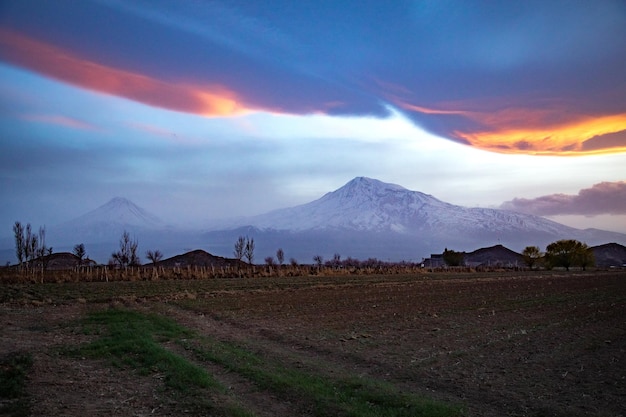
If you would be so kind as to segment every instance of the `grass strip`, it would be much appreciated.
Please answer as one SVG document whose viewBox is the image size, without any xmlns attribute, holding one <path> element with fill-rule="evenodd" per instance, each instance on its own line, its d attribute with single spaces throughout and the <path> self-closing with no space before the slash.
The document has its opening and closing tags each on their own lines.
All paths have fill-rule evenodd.
<svg viewBox="0 0 626 417">
<path fill-rule="evenodd" d="M 72 353 L 88 357 L 109 359 L 114 366 L 133 368 L 142 375 L 163 373 L 165 385 L 175 391 L 184 399 L 185 407 L 191 407 L 201 414 L 208 411 L 213 415 L 232 417 L 251 417 L 253 414 L 227 399 L 219 404 L 211 404 L 207 398 L 207 393 L 203 389 L 211 388 L 214 395 L 224 396 L 227 390 L 203 368 L 164 348 L 161 343 L 194 337 L 193 332 L 179 325 L 170 319 L 156 314 L 141 313 L 136 311 L 120 309 L 111 309 L 89 313 L 84 323 L 84 331 L 93 334 L 100 334 L 100 338 L 73 351 Z"/>
<path fill-rule="evenodd" d="M 181 391 L 191 388 L 219 388 L 219 384 L 204 370 L 178 355 L 165 349 L 161 344 L 178 338 L 192 337 L 192 333 L 167 318 L 153 314 L 144 314 L 130 310 L 113 309 L 91 313 L 86 320 L 87 331 L 94 332 L 93 325 L 106 328 L 106 333 L 96 340 L 80 348 L 80 354 L 90 357 L 103 358 L 108 358 L 117 366 L 126 366 L 136 369 L 142 376 L 158 372 L 163 373 L 165 383 L 168 387 Z"/>
<path fill-rule="evenodd" d="M 262 358 L 245 348 L 231 343 L 208 341 L 201 346 L 196 343 L 192 345 L 188 343 L 186 347 L 193 350 L 198 357 L 221 365 L 255 382 L 259 387 L 273 392 L 277 395 L 288 400 L 296 398 L 299 402 L 309 404 L 307 411 L 317 416 L 376 417 L 448 417 L 461 415 L 460 408 L 409 393 L 403 393 L 391 384 L 365 378 L 349 377 L 331 378 L 295 368 L 285 367 L 277 361 Z"/>
<path fill-rule="evenodd" d="M 413 394 L 401 392 L 391 384 L 360 377 L 329 377 L 298 368 L 286 367 L 277 360 L 261 357 L 248 348 L 227 342 L 201 340 L 188 330 L 165 317 L 154 314 L 145 314 L 130 310 L 113 309 L 91 313 L 86 319 L 84 330 L 93 333 L 100 334 L 100 338 L 80 348 L 77 353 L 89 357 L 108 358 L 114 364 L 121 367 L 132 367 L 142 374 L 163 373 L 166 385 L 185 394 L 197 394 L 195 400 L 199 405 L 203 401 L 200 389 L 212 388 L 224 395 L 225 389 L 202 368 L 164 348 L 161 343 L 176 341 L 194 353 L 197 358 L 215 363 L 248 379 L 263 389 L 267 390 L 288 401 L 296 399 L 306 412 L 318 416 L 375 417 L 449 417 L 461 415 L 460 409 Z M 232 417 L 249 417 L 252 413 L 232 403 L 218 406 L 213 405 L 211 410 L 214 414 Z"/>
<path fill-rule="evenodd" d="M 0 359 L 0 414 L 8 416 L 17 417 L 28 416 L 30 413 L 30 402 L 26 390 L 26 380 L 27 374 L 33 363 L 32 357 L 30 353 L 18 353 L 9 354 Z"/>
</svg>

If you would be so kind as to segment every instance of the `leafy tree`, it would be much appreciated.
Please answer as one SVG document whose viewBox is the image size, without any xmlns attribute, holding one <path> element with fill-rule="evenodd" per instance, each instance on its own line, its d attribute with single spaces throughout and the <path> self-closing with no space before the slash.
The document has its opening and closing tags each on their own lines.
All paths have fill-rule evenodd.
<svg viewBox="0 0 626 417">
<path fill-rule="evenodd" d="M 592 249 L 588 247 L 583 243 L 579 253 L 578 252 L 578 257 L 577 262 L 582 268 L 584 272 L 588 266 L 595 266 L 595 256 Z"/>
<path fill-rule="evenodd" d="M 581 266 L 584 268 L 593 264 L 593 254 L 585 243 L 571 239 L 566 240 L 560 240 L 552 243 L 547 246 L 545 256 L 547 264 L 551 267 L 563 267 L 568 271 L 571 266 Z"/>
<path fill-rule="evenodd" d="M 163 255 L 160 250 L 151 251 L 153 250 L 149 250 L 146 252 L 146 256 L 153 264 L 154 265 L 162 259 Z"/>
<path fill-rule="evenodd" d="M 522 252 L 523 259 L 525 264 L 531 269 L 537 264 L 543 255 L 540 250 L 538 246 L 527 246 Z"/>
<path fill-rule="evenodd" d="M 246 240 L 243 236 L 239 236 L 235 244 L 235 248 L 234 253 L 235 258 L 240 261 L 243 259 L 246 242 Z"/>
<path fill-rule="evenodd" d="M 250 265 L 253 263 L 254 257 L 255 244 L 253 238 L 246 238 L 246 242 L 244 250 L 244 255 Z"/>
<path fill-rule="evenodd" d="M 116 264 L 121 267 L 136 266 L 140 265 L 139 259 L 137 255 L 138 241 L 135 239 L 131 240 L 129 233 L 126 231 L 124 231 L 119 243 L 120 249 L 116 252 L 112 253 L 110 263 Z"/>
<path fill-rule="evenodd" d="M 284 252 L 282 248 L 279 248 L 276 253 L 276 258 L 280 266 L 282 266 L 284 263 Z"/>
<path fill-rule="evenodd" d="M 443 253 L 442 257 L 447 266 L 460 266 L 464 264 L 464 260 L 465 252 L 458 252 L 453 250 L 449 250 L 446 248 Z"/>
<path fill-rule="evenodd" d="M 78 266 L 82 266 L 83 262 L 83 258 L 84 259 L 86 255 L 86 252 L 85 245 L 82 243 L 78 244 L 76 244 L 73 249 L 73 253 L 78 259 Z"/>
</svg>

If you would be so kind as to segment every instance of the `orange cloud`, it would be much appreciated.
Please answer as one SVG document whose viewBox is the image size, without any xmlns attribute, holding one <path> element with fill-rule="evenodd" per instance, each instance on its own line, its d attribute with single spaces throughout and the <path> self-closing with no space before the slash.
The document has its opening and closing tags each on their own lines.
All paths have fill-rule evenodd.
<svg viewBox="0 0 626 417">
<path fill-rule="evenodd" d="M 520 127 L 514 126 L 519 119 L 511 121 L 512 127 L 508 129 L 504 122 L 505 118 L 501 121 L 494 121 L 492 131 L 469 132 L 455 131 L 455 135 L 468 141 L 471 145 L 488 150 L 509 153 L 516 153 L 521 152 L 542 155 L 574 155 L 625 152 L 626 146 L 598 149 L 589 149 L 584 146 L 585 142 L 595 137 L 599 137 L 626 130 L 626 114 L 618 114 L 593 117 L 575 117 L 571 121 L 553 125 Z M 469 117 L 482 122 L 497 118 L 498 112 L 493 115 L 479 117 L 475 116 Z M 518 115 L 522 116 L 524 111 Z"/>
<path fill-rule="evenodd" d="M 601 147 L 588 146 L 587 142 L 593 139 L 599 144 L 598 138 L 606 137 L 626 130 L 626 113 L 593 116 L 574 113 L 561 104 L 555 105 L 547 109 L 516 108 L 512 107 L 491 111 L 481 106 L 464 103 L 466 108 L 481 108 L 480 111 L 466 110 L 434 109 L 415 105 L 394 97 L 392 101 L 401 108 L 427 115 L 458 115 L 472 122 L 473 127 L 451 126 L 449 135 L 478 148 L 501 153 L 519 153 L 541 155 L 561 155 L 565 156 L 591 154 L 626 152 L 626 142 L 607 144 Z M 493 102 L 487 107 L 495 107 Z"/>
<path fill-rule="evenodd" d="M 68 51 L 33 39 L 8 29 L 0 28 L 0 56 L 13 63 L 56 79 L 91 90 L 122 97 L 160 108 L 206 116 L 229 116 L 245 113 L 250 111 L 239 97 L 233 92 L 221 86 L 211 86 L 207 87 L 167 82 L 142 74 L 115 68 L 84 59 Z"/>
</svg>

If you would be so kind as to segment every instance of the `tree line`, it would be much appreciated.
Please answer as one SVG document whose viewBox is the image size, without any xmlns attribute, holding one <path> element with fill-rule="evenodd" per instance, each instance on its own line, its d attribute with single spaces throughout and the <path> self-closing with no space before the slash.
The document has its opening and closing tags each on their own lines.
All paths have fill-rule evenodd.
<svg viewBox="0 0 626 417">
<path fill-rule="evenodd" d="M 550 243 L 546 248 L 545 254 L 536 246 L 528 246 L 522 251 L 522 256 L 526 265 L 531 269 L 540 266 L 550 269 L 557 267 L 562 267 L 569 271 L 569 267 L 581 267 L 584 271 L 588 267 L 595 265 L 595 257 L 591 248 L 585 243 L 571 239 L 566 239 Z"/>
<path fill-rule="evenodd" d="M 21 269 L 25 261 L 27 267 L 31 266 L 34 262 L 34 260 L 39 258 L 44 259 L 48 255 L 52 254 L 52 247 L 47 247 L 45 237 L 46 239 L 46 231 L 45 226 L 39 228 L 37 232 L 34 232 L 29 222 L 25 227 L 18 221 L 16 221 L 13 226 L 15 242 L 16 255 Z"/>
<path fill-rule="evenodd" d="M 549 269 L 560 267 L 564 268 L 569 271 L 570 267 L 581 267 L 584 271 L 588 267 L 595 265 L 595 259 L 593 251 L 589 248 L 587 244 L 573 239 L 564 239 L 553 242 L 548 245 L 543 253 L 538 246 L 528 246 L 521 252 L 522 260 L 527 267 L 531 269 L 542 267 Z M 446 248 L 442 256 L 444 262 L 449 266 L 462 266 L 464 262 L 465 253 L 452 250 Z"/>
<path fill-rule="evenodd" d="M 594 254 L 587 244 L 573 239 L 564 239 L 548 244 L 544 253 L 536 246 L 528 246 L 521 252 L 522 260 L 527 267 L 531 269 L 542 267 L 549 269 L 561 267 L 567 270 L 571 267 L 580 267 L 584 270 L 588 267 L 595 265 Z M 25 264 L 28 268 L 37 259 L 41 260 L 42 267 L 46 269 L 48 260 L 53 252 L 53 248 L 46 245 L 46 231 L 45 226 L 41 227 L 35 233 L 29 223 L 24 226 L 17 220 L 13 226 L 16 254 L 20 268 Z M 119 242 L 119 249 L 111 254 L 108 262 L 110 266 L 124 268 L 142 265 L 138 253 L 138 242 L 136 238 L 132 238 L 128 232 L 124 231 Z M 245 257 L 249 265 L 253 265 L 255 257 L 255 240 L 247 236 L 239 236 L 234 245 L 234 258 L 241 262 Z M 323 265 L 336 268 L 359 265 L 375 265 L 379 263 L 376 259 L 369 259 L 365 261 L 360 261 L 350 258 L 342 261 L 340 255 L 335 253 L 332 259 L 324 263 L 322 255 L 313 256 L 313 262 L 319 269 Z M 450 250 L 446 248 L 442 255 L 443 260 L 447 266 L 464 266 L 465 252 Z M 276 252 L 276 258 L 269 256 L 264 259 L 266 265 L 271 267 L 277 265 L 282 266 L 285 262 L 285 255 L 283 249 L 279 248 Z M 80 243 L 74 246 L 72 253 L 77 257 L 79 267 L 85 261 L 89 261 L 84 244 Z M 144 256 L 155 265 L 164 257 L 160 250 L 147 250 Z M 292 258 L 288 261 L 292 265 L 299 265 L 296 259 Z"/>
</svg>

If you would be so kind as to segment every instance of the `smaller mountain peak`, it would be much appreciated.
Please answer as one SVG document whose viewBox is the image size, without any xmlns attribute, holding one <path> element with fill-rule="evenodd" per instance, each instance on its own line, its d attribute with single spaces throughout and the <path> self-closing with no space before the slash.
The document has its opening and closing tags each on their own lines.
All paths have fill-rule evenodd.
<svg viewBox="0 0 626 417">
<path fill-rule="evenodd" d="M 128 199 L 123 197 L 115 196 L 117 197 L 113 197 L 108 203 L 105 204 L 107 205 L 111 204 L 111 205 L 115 204 L 116 205 L 134 205 L 134 203 Z"/>
<path fill-rule="evenodd" d="M 126 198 L 117 196 L 113 198 L 103 205 L 92 211 L 84 215 L 79 218 L 86 223 L 113 223 L 139 226 L 146 227 L 153 227 L 161 225 L 161 220 L 156 216 L 148 212 L 134 203 L 130 200 Z"/>
</svg>

